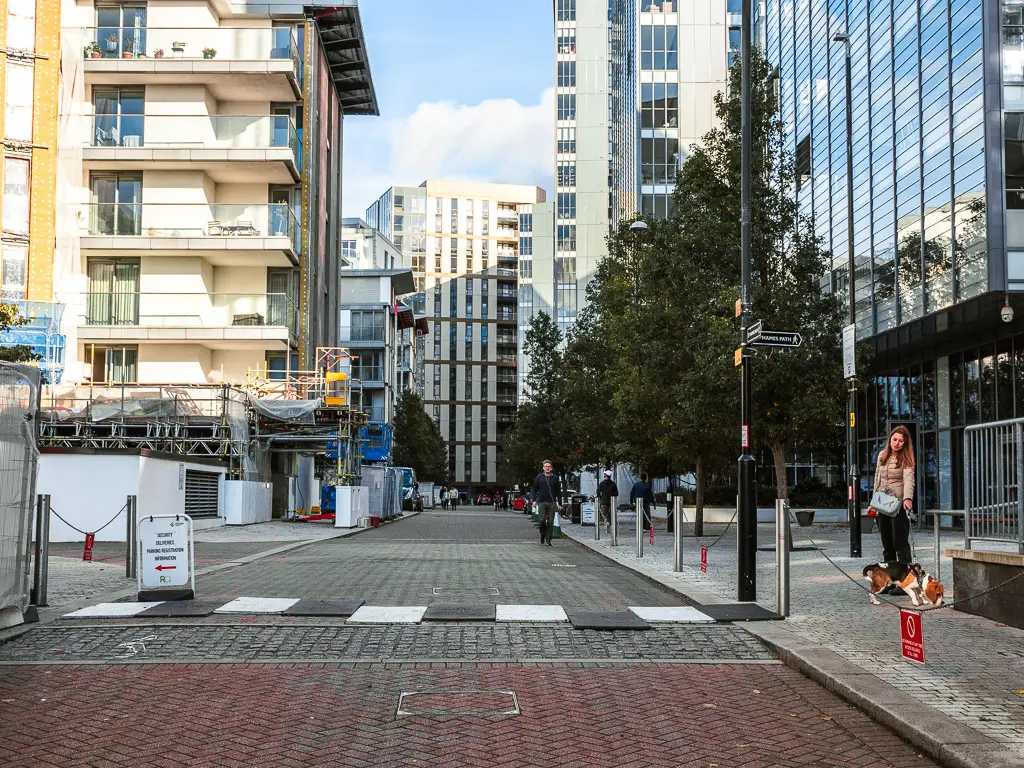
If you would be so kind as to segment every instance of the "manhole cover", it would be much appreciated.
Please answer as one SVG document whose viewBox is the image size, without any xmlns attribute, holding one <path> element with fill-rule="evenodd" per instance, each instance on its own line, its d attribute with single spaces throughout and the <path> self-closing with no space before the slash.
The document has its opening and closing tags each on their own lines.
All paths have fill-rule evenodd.
<svg viewBox="0 0 1024 768">
<path fill-rule="evenodd" d="M 520 715 L 520 711 L 516 694 L 512 691 L 417 691 L 401 693 L 396 714 L 398 716 L 469 716 Z"/>
</svg>

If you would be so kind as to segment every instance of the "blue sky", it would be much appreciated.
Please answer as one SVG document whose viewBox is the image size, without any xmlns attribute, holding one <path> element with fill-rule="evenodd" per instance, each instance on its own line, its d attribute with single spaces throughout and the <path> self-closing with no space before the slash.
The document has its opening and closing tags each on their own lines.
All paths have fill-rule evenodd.
<svg viewBox="0 0 1024 768">
<path fill-rule="evenodd" d="M 359 216 L 378 195 L 394 184 L 417 184 L 428 177 L 540 184 L 550 193 L 553 151 L 553 21 L 552 0 L 361 0 L 360 8 L 381 115 L 377 117 L 350 117 L 344 121 L 344 216 Z"/>
</svg>

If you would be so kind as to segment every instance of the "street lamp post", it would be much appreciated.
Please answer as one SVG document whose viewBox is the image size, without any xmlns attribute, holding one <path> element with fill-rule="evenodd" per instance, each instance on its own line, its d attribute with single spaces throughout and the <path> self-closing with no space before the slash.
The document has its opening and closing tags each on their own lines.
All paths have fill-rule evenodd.
<svg viewBox="0 0 1024 768">
<path fill-rule="evenodd" d="M 756 567 L 757 521 L 755 474 L 755 462 L 751 452 L 751 349 L 748 344 L 748 329 L 751 322 L 752 176 L 751 166 L 753 131 L 750 99 L 751 77 L 750 58 L 751 54 L 752 0 L 742 0 L 741 55 L 741 294 L 741 442 L 742 454 L 738 459 L 737 596 L 739 601 L 756 601 Z"/>
<path fill-rule="evenodd" d="M 855 267 L 853 226 L 854 216 L 853 181 L 852 100 L 852 76 L 851 39 L 848 33 L 836 33 L 832 40 L 845 46 L 845 69 L 846 145 L 848 257 L 848 325 L 855 326 Z M 849 391 L 848 395 L 847 442 L 848 498 L 848 515 L 850 535 L 850 557 L 862 557 L 862 537 L 860 513 L 860 494 L 859 471 L 856 446 L 856 420 L 857 392 L 855 374 L 848 379 Z"/>
</svg>

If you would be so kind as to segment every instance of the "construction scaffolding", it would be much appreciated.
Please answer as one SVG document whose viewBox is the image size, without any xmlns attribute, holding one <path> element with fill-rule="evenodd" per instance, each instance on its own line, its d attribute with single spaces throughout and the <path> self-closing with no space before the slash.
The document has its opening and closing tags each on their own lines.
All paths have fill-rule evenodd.
<svg viewBox="0 0 1024 768">
<path fill-rule="evenodd" d="M 350 358 L 345 348 L 318 348 L 317 361 L 324 366 L 312 371 L 250 370 L 242 386 L 193 384 L 173 385 L 117 383 L 46 387 L 41 398 L 40 444 L 42 448 L 107 450 L 142 449 L 178 455 L 220 459 L 227 464 L 229 479 L 270 480 L 270 452 L 316 455 L 324 484 L 339 485 L 358 484 L 361 465 L 361 436 L 369 417 L 350 405 L 347 376 L 339 368 Z"/>
</svg>

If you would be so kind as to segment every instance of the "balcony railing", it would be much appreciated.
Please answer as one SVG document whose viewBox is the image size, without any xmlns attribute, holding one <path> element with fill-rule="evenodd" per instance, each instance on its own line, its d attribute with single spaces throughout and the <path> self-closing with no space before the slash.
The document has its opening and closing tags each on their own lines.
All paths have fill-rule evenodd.
<svg viewBox="0 0 1024 768">
<path fill-rule="evenodd" d="M 220 238 L 287 237 L 297 249 L 299 241 L 298 220 L 289 204 L 152 203 L 92 203 L 83 205 L 79 216 L 80 226 L 90 236 L 180 238 L 216 237 Z"/>
<path fill-rule="evenodd" d="M 298 163 L 299 140 L 292 118 L 287 115 L 211 115 L 95 114 L 91 116 L 93 126 L 88 143 L 94 147 L 124 147 L 229 149 L 235 148 L 256 149 L 289 148 Z"/>
<path fill-rule="evenodd" d="M 130 59 L 147 57 L 172 59 L 291 60 L 297 73 L 300 66 L 300 53 L 294 29 L 289 27 L 237 28 L 233 27 L 172 28 L 141 27 L 99 27 L 85 28 L 83 36 L 86 42 L 83 55 L 90 59 Z"/>
<path fill-rule="evenodd" d="M 498 354 L 496 360 L 499 363 L 517 363 L 517 356 L 513 354 Z"/>
<path fill-rule="evenodd" d="M 507 300 L 514 300 L 517 298 L 518 292 L 517 290 L 509 290 L 501 290 L 495 293 L 498 299 Z"/>
<path fill-rule="evenodd" d="M 513 238 L 518 238 L 518 230 L 505 226 L 499 226 L 495 228 L 495 233 L 498 237 Z"/>
<path fill-rule="evenodd" d="M 513 385 L 517 383 L 517 377 L 512 374 L 498 373 L 496 380 L 498 384 L 513 384 Z"/>
<path fill-rule="evenodd" d="M 280 327 L 287 328 L 293 337 L 298 329 L 298 316 L 295 303 L 286 293 L 250 294 L 204 293 L 169 293 L 117 291 L 113 292 L 90 292 L 86 294 L 84 314 L 80 319 L 80 325 L 97 326 L 186 327 L 219 327 L 238 326 Z"/>
<path fill-rule="evenodd" d="M 517 313 L 513 312 L 499 312 L 496 320 L 503 321 L 517 321 Z"/>
</svg>

